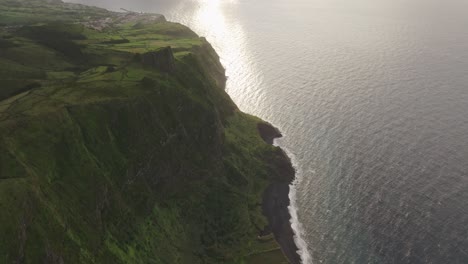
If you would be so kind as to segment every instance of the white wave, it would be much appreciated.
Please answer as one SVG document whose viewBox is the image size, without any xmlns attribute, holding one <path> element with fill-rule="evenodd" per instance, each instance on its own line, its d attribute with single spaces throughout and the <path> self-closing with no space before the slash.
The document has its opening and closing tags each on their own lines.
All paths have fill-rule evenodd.
<svg viewBox="0 0 468 264">
<path fill-rule="evenodd" d="M 294 239 L 295 243 L 298 248 L 298 253 L 301 259 L 301 264 L 313 264 L 311 255 L 308 249 L 307 244 L 303 237 L 304 229 L 301 223 L 298 218 L 298 208 L 296 203 L 297 199 L 297 195 L 296 186 L 299 182 L 302 175 L 301 170 L 297 163 L 295 155 L 286 148 L 280 144 L 278 144 L 278 140 L 274 140 L 274 146 L 280 146 L 284 150 L 291 160 L 291 162 L 296 171 L 295 176 L 295 180 L 291 183 L 290 188 L 289 195 L 290 205 L 288 209 L 291 216 L 290 222 L 295 235 L 294 234 Z"/>
</svg>

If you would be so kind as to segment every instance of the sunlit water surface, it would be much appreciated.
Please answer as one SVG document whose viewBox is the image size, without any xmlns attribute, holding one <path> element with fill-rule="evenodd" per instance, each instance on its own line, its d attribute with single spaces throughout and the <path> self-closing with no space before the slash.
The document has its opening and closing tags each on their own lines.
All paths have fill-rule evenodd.
<svg viewBox="0 0 468 264">
<path fill-rule="evenodd" d="M 166 0 L 76 0 L 117 10 L 121 7 L 137 11 L 164 13 L 168 19 L 188 25 L 199 34 L 208 38 L 220 55 L 229 77 L 227 90 L 241 109 L 270 121 L 284 131 L 285 137 L 278 143 L 289 151 L 297 167 L 298 178 L 291 194 L 296 216 L 294 226 L 299 235 L 304 263 L 468 263 L 468 1 L 457 0 Z"/>
</svg>

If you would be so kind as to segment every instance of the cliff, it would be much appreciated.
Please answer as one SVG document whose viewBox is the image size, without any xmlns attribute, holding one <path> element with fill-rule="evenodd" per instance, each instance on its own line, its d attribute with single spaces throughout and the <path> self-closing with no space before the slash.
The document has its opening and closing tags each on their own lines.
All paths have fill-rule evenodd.
<svg viewBox="0 0 468 264">
<path fill-rule="evenodd" d="M 265 190 L 273 184 L 288 184 L 292 179 L 290 162 L 281 150 L 264 142 L 258 131 L 260 127 L 270 127 L 262 121 L 239 111 L 224 90 L 225 80 L 224 70 L 217 55 L 207 41 L 181 25 L 153 19 L 152 15 L 123 14 L 77 5 L 0 0 L 0 8 L 5 15 L 0 18 L 0 43 L 6 43 L 0 53 L 0 210 L 0 263 L 286 263 L 285 258 L 275 240 L 259 236 L 269 224 L 261 209 L 265 206 Z M 52 12 L 68 12 L 73 15 L 58 21 L 49 21 Z"/>
</svg>

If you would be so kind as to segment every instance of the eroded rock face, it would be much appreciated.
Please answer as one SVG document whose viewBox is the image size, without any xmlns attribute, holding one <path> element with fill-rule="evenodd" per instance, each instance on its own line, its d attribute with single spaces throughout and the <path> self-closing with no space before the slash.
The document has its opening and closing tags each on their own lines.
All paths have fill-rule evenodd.
<svg viewBox="0 0 468 264">
<path fill-rule="evenodd" d="M 142 56 L 142 61 L 143 65 L 155 68 L 160 71 L 167 72 L 169 73 L 174 71 L 175 69 L 175 61 L 172 49 L 171 47 L 166 47 L 159 50 L 145 53 Z"/>
<path fill-rule="evenodd" d="M 265 142 L 269 144 L 273 144 L 275 138 L 279 138 L 283 136 L 282 135 L 278 129 L 267 123 L 258 123 L 257 126 L 260 135 Z"/>
<path fill-rule="evenodd" d="M 269 224 L 265 231 L 272 232 L 286 257 L 288 258 L 291 264 L 298 264 L 302 262 L 298 253 L 298 249 L 294 239 L 294 233 L 290 222 L 291 216 L 288 208 L 290 204 L 289 196 L 290 186 L 295 177 L 295 170 L 287 154 L 282 149 L 278 148 L 273 154 L 266 159 L 273 173 L 276 175 L 273 182 L 268 186 L 263 195 L 262 207 L 263 213 L 268 219 Z M 279 130 L 268 123 L 258 123 L 257 128 L 263 140 L 267 143 L 272 144 L 274 139 L 282 136 Z"/>
</svg>

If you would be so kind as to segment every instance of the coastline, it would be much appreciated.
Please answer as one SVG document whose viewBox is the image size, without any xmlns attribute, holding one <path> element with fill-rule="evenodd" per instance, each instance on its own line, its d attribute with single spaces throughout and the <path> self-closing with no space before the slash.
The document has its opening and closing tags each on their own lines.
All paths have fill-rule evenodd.
<svg viewBox="0 0 468 264">
<path fill-rule="evenodd" d="M 19 131 L 10 138 L 19 149 L 29 149 L 27 160 L 39 167 L 23 171 L 14 157 L 1 153 L 0 165 L 7 166 L 9 179 L 21 180 L 25 178 L 37 180 L 30 186 L 44 189 L 44 193 L 31 194 L 28 188 L 18 190 L 19 199 L 12 201 L 0 196 L 3 211 L 12 211 L 12 217 L 1 219 L 3 230 L 20 230 L 22 244 L 7 243 L 0 251 L 14 262 L 21 262 L 26 254 L 33 261 L 45 258 L 47 262 L 147 263 L 150 259 L 166 263 L 213 263 L 248 258 L 254 263 L 300 263 L 289 214 L 289 186 L 295 177 L 295 171 L 286 153 L 278 147 L 269 147 L 281 134 L 276 128 L 257 118 L 235 111 L 236 106 L 224 90 L 225 74 L 219 58 L 208 42 L 182 25 L 162 22 L 155 32 L 144 16 L 141 21 L 132 15 L 133 26 L 119 28 L 122 17 L 106 10 L 90 7 L 97 25 L 80 22 L 82 14 L 64 21 L 79 21 L 63 27 L 53 23 L 35 24 L 24 26 L 31 42 L 43 41 L 44 31 L 57 37 L 73 34 L 76 26 L 94 28 L 89 32 L 84 30 L 70 42 L 60 42 L 65 49 L 56 50 L 53 42 L 36 46 L 34 52 L 59 54 L 73 62 L 78 69 L 68 73 L 76 78 L 53 79 L 47 75 L 42 80 L 44 84 L 33 91 L 48 91 L 51 99 L 34 104 L 34 110 L 25 114 L 28 125 L 17 127 L 15 121 L 23 122 L 23 116 L 1 125 L 0 131 Z M 126 39 L 138 24 L 138 29 L 152 33 L 174 31 L 190 40 L 190 46 L 178 46 L 178 50 L 156 45 L 157 51 L 134 54 L 141 39 Z M 116 28 L 120 32 L 118 40 L 99 31 L 100 25 L 115 16 Z M 99 87 L 100 91 L 78 98 L 68 95 L 70 89 L 85 91 L 89 87 Z M 35 95 L 29 92 L 21 97 L 22 106 L 35 101 Z M 78 47 L 73 43 L 88 39 L 88 34 L 95 34 L 93 42 Z M 49 240 L 33 236 L 39 232 L 57 235 Z M 51 12 L 61 12 L 62 5 L 49 4 Z M 8 242 L 17 236 L 16 232 L 5 232 Z M 68 99 L 61 104 L 55 104 L 53 99 L 59 96 Z M 60 83 L 60 89 L 50 91 L 48 84 Z M 49 133 L 50 127 L 58 128 L 55 140 Z M 86 86 L 75 88 L 73 84 L 86 79 Z M 111 49 L 122 44 L 121 53 L 115 54 Z M 86 201 L 84 208 L 75 204 L 74 200 Z M 18 150 L 2 144 L 11 154 Z M 169 36 L 169 44 L 182 45 Z M 26 224 L 19 226 L 17 219 L 26 219 Z M 121 65 L 129 58 L 134 58 L 133 63 Z M 227 204 L 232 210 L 217 210 Z M 2 187 L 16 190 L 17 186 L 3 185 Z M 57 208 L 53 213 L 40 208 Z M 29 205 L 26 209 L 14 211 L 25 204 Z M 266 233 L 264 243 L 258 233 Z M 155 63 L 155 57 L 163 60 L 162 64 Z M 91 60 L 77 59 L 78 54 Z M 120 59 L 118 64 L 104 64 Z M 97 84 L 102 79 L 106 79 L 105 85 Z M 82 161 L 91 166 L 81 168 Z M 258 254 L 245 256 L 245 252 L 253 252 Z M 125 85 L 114 88 L 125 79 Z M 23 62 L 24 57 L 17 57 L 17 62 Z M 9 39 L 16 39 L 13 30 Z M 38 67 L 31 60 L 30 67 Z M 52 146 L 53 152 L 43 146 Z M 122 190 L 113 186 L 126 186 Z M 28 141 L 33 133 L 34 141 Z M 98 45 L 101 49 L 95 54 Z"/>
<path fill-rule="evenodd" d="M 264 191 L 262 205 L 262 211 L 267 219 L 269 224 L 264 231 L 264 233 L 272 233 L 280 246 L 283 253 L 287 258 L 291 264 L 301 264 L 301 258 L 298 252 L 298 248 L 295 242 L 295 234 L 292 228 L 291 221 L 291 215 L 288 207 L 291 205 L 290 198 L 289 199 L 290 185 L 295 179 L 295 170 L 290 160 L 285 151 L 278 147 L 276 153 L 275 157 L 271 157 L 270 164 L 273 170 L 277 171 L 280 176 L 273 181 Z M 278 129 L 267 123 L 259 123 L 257 127 L 260 135 L 265 142 L 272 145 L 274 140 L 283 136 Z"/>
</svg>

